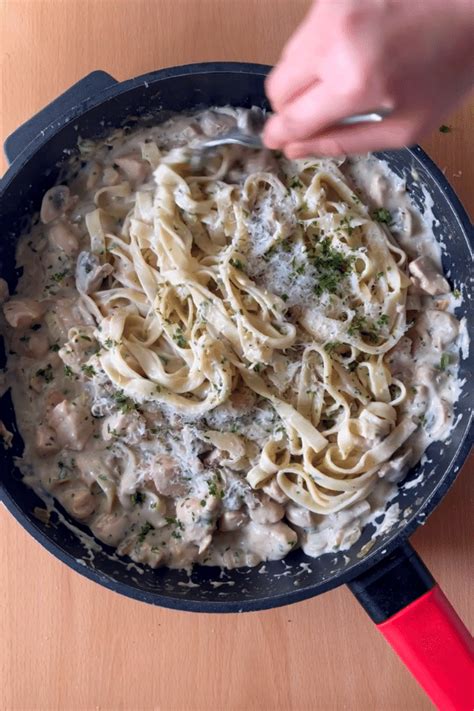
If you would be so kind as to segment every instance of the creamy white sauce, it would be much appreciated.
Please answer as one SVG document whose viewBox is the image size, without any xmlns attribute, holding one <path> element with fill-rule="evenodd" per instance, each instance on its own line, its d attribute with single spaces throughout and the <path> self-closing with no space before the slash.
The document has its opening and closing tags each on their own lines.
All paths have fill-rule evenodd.
<svg viewBox="0 0 474 711">
<path fill-rule="evenodd" d="M 187 568 L 196 562 L 232 568 L 282 558 L 298 545 L 313 558 L 327 552 L 348 550 L 359 538 L 365 525 L 372 524 L 378 537 L 395 525 L 401 513 L 397 503 L 386 508 L 399 483 L 432 441 L 446 439 L 453 426 L 453 408 L 462 387 L 456 376 L 460 346 L 465 357 L 469 346 L 466 327 L 451 316 L 462 295 L 440 292 L 441 248 L 433 236 L 432 200 L 425 191 L 425 211 L 422 215 L 411 202 L 403 181 L 374 157 L 357 157 L 339 166 L 362 200 L 373 210 L 388 209 L 392 243 L 402 248 L 414 265 L 407 309 L 410 326 L 388 356 L 391 372 L 402 380 L 409 394 L 398 412 L 422 423 L 389 462 L 379 467 L 380 480 L 364 500 L 328 516 L 301 513 L 278 489 L 252 490 L 238 466 L 228 469 L 216 488 L 209 462 L 222 466 L 222 456 L 209 445 L 208 430 L 231 433 L 234 427 L 259 449 L 280 424 L 270 403 L 245 390 L 198 421 L 179 416 L 169 407 L 135 407 L 112 391 L 107 377 L 94 362 L 98 341 L 95 321 L 81 305 L 73 276 L 79 250 L 88 248 L 84 217 L 94 209 L 94 195 L 99 187 L 127 179 L 134 190 L 148 183 L 151 175 L 139 152 L 142 142 L 156 142 L 162 151 L 194 144 L 204 135 L 216 135 L 235 124 L 234 111 L 206 112 L 197 118 L 178 117 L 165 124 L 126 135 L 119 132 L 103 144 L 81 141 L 84 164 L 70 183 L 72 199 L 66 210 L 36 226 L 18 244 L 18 264 L 24 268 L 15 299 L 11 300 L 0 283 L 9 346 L 8 383 L 11 387 L 19 429 L 26 444 L 20 467 L 26 482 L 43 498 L 53 495 L 73 517 L 88 525 L 96 537 L 142 564 Z M 269 215 L 276 213 L 285 238 L 297 225 L 292 199 L 287 194 L 278 205 L 264 199 L 249 219 L 248 273 L 257 284 L 286 299 L 286 307 L 316 312 L 321 301 L 328 305 L 330 298 L 313 293 L 315 273 L 300 243 L 290 244 L 286 263 L 279 252 L 265 258 L 271 236 Z M 233 183 L 254 170 L 280 171 L 279 165 L 272 156 L 246 156 L 227 178 Z M 272 378 L 281 390 L 291 383 L 300 366 L 298 353 L 275 361 Z M 82 541 L 92 556 L 97 544 L 59 514 L 61 519 Z M 287 271 L 289 262 L 309 265 L 297 279 Z M 323 340 L 337 339 L 330 327 Z M 212 586 L 231 585 L 231 581 L 216 581 Z M 55 199 L 43 209 L 56 210 Z M 96 267 L 80 272 L 85 279 Z M 420 257 L 431 260 L 415 268 Z M 133 452 L 134 463 L 127 462 L 127 452 Z M 116 499 L 119 478 L 122 499 Z M 416 486 L 421 477 L 404 487 Z"/>
</svg>

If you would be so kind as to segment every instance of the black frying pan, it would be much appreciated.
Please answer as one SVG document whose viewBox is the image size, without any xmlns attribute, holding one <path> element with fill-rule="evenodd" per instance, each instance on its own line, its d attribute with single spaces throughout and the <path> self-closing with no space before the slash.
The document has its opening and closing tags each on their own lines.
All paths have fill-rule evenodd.
<svg viewBox="0 0 474 711">
<path fill-rule="evenodd" d="M 468 634 L 407 539 L 447 492 L 467 455 L 472 441 L 471 414 L 474 389 L 469 376 L 473 359 L 462 361 L 460 377 L 468 379 L 456 408 L 457 424 L 448 442 L 433 444 L 428 451 L 429 466 L 413 468 L 406 481 L 412 481 L 425 471 L 421 482 L 410 488 L 401 483 L 396 500 L 404 513 L 399 522 L 367 548 L 373 529 L 368 528 L 349 552 L 312 559 L 297 550 L 283 562 L 271 562 L 257 568 L 225 571 L 196 566 L 190 580 L 198 585 L 190 587 L 187 574 L 181 571 L 145 569 L 139 576 L 128 559 L 111 558 L 113 551 L 103 544 L 91 559 L 79 538 L 54 515 L 48 526 L 37 519 L 32 510 L 42 502 L 22 482 L 13 458 L 22 452 L 22 440 L 16 432 L 12 405 L 8 393 L 1 401 L 1 418 L 15 433 L 12 449 L 0 451 L 0 498 L 13 515 L 44 547 L 79 573 L 115 591 L 149 603 L 182 610 L 210 612 L 233 612 L 263 609 L 300 601 L 346 582 L 432 698 L 442 709 L 472 708 L 468 676 Z M 103 72 L 94 72 L 79 82 L 7 138 L 5 150 L 11 166 L 0 184 L 0 270 L 13 292 L 17 278 L 14 263 L 15 243 L 31 213 L 38 210 L 43 193 L 57 181 L 58 165 L 76 145 L 78 136 L 96 137 L 118 126 L 160 121 L 172 112 L 213 105 L 258 106 L 269 108 L 264 93 L 264 79 L 270 68 L 262 65 L 231 63 L 208 63 L 166 69 L 121 83 Z M 413 200 L 421 205 L 420 181 L 433 198 L 435 216 L 438 220 L 437 237 L 445 240 L 444 269 L 451 280 L 465 285 L 463 304 L 457 313 L 472 322 L 473 312 L 470 285 L 472 227 L 464 210 L 442 173 L 419 147 L 380 154 L 397 174 L 405 176 Z"/>
</svg>

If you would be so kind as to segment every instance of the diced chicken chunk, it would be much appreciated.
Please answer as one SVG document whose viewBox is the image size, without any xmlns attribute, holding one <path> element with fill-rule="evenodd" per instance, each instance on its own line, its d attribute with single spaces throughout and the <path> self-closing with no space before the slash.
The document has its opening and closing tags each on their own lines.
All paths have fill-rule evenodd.
<svg viewBox="0 0 474 711">
<path fill-rule="evenodd" d="M 293 503 L 289 503 L 286 508 L 286 517 L 290 523 L 302 528 L 313 528 L 321 518 L 320 516 L 304 508 Z"/>
<path fill-rule="evenodd" d="M 79 246 L 78 238 L 74 232 L 71 225 L 66 224 L 63 220 L 50 226 L 48 232 L 48 238 L 50 246 L 54 249 L 62 251 L 69 256 L 71 256 L 77 253 Z"/>
<path fill-rule="evenodd" d="M 417 327 L 426 328 L 433 343 L 434 347 L 440 350 L 454 341 L 459 333 L 459 322 L 451 314 L 433 309 L 427 309 L 417 323 Z"/>
<path fill-rule="evenodd" d="M 96 499 L 86 487 L 74 487 L 61 494 L 61 502 L 68 512 L 75 518 L 82 520 L 86 519 L 93 514 L 96 507 Z"/>
<path fill-rule="evenodd" d="M 200 554 L 210 545 L 212 538 L 212 534 L 215 528 L 217 512 L 219 507 L 219 501 L 217 497 L 208 495 L 205 499 L 199 500 L 194 498 L 188 497 L 179 501 L 176 506 L 176 516 L 180 530 L 178 532 L 184 543 L 191 543 L 198 546 Z"/>
<path fill-rule="evenodd" d="M 91 416 L 86 407 L 77 401 L 72 401 L 64 400 L 53 408 L 50 415 L 50 423 L 56 432 L 57 438 L 61 446 L 78 451 L 82 450 L 92 433 L 92 425 Z"/>
<path fill-rule="evenodd" d="M 125 174 L 128 179 L 133 183 L 137 184 L 145 182 L 148 176 L 150 167 L 150 165 L 136 156 L 130 155 L 117 158 L 115 159 L 115 163 Z"/>
<path fill-rule="evenodd" d="M 151 477 L 159 494 L 172 497 L 185 496 L 188 490 L 187 484 L 182 478 L 179 466 L 175 459 L 167 455 L 163 455 L 156 457 L 153 463 L 151 471 Z"/>
<path fill-rule="evenodd" d="M 276 478 L 274 476 L 270 482 L 264 485 L 262 489 L 270 498 L 279 503 L 283 504 L 289 501 L 288 497 L 283 491 L 279 485 Z"/>
<path fill-rule="evenodd" d="M 56 453 L 60 450 L 60 446 L 57 440 L 55 431 L 50 427 L 44 424 L 40 424 L 36 429 L 35 442 L 35 448 L 38 455 L 42 457 L 48 456 Z"/>
<path fill-rule="evenodd" d="M 40 303 L 32 299 L 21 299 L 13 298 L 3 306 L 3 312 L 8 323 L 14 328 L 28 328 L 40 321 L 44 313 L 44 306 Z"/>
<path fill-rule="evenodd" d="M 28 340 L 26 344 L 26 355 L 33 358 L 38 359 L 45 355 L 48 351 L 49 347 L 48 339 L 46 333 L 40 330 L 40 331 L 32 333 Z"/>
<path fill-rule="evenodd" d="M 127 443 L 132 444 L 136 444 L 142 441 L 145 435 L 146 429 L 145 419 L 137 412 L 125 413 L 117 412 L 105 418 L 102 427 L 102 435 L 105 440 L 110 440 L 118 437 L 122 439 Z"/>
<path fill-rule="evenodd" d="M 240 528 L 248 521 L 248 516 L 242 511 L 225 511 L 221 516 L 218 522 L 218 526 L 220 530 L 225 532 L 238 530 Z"/>
<path fill-rule="evenodd" d="M 93 522 L 90 527 L 95 536 L 107 544 L 113 546 L 117 546 L 125 534 L 125 532 L 129 524 L 127 515 L 117 512 L 100 514 Z"/>
<path fill-rule="evenodd" d="M 40 217 L 41 220 L 45 225 L 62 216 L 71 204 L 71 199 L 69 187 L 62 185 L 58 185 L 48 190 L 44 195 L 41 208 Z"/>
<path fill-rule="evenodd" d="M 283 518 L 285 511 L 283 506 L 269 497 L 264 495 L 257 506 L 249 509 L 249 513 L 251 520 L 261 524 L 272 524 L 278 522 Z"/>
<path fill-rule="evenodd" d="M 0 279 L 0 303 L 4 303 L 9 297 L 9 290 L 8 285 L 5 279 L 1 278 Z"/>
<path fill-rule="evenodd" d="M 382 465 L 377 472 L 379 477 L 384 479 L 392 483 L 397 483 L 403 480 L 407 473 L 411 463 L 413 451 L 410 447 L 407 451 Z"/>
<path fill-rule="evenodd" d="M 447 293 L 451 290 L 447 281 L 439 271 L 434 262 L 428 256 L 423 256 L 417 258 L 409 264 L 409 270 L 414 278 L 416 284 L 424 291 L 432 296 Z"/>
<path fill-rule="evenodd" d="M 101 264 L 97 256 L 89 252 L 83 251 L 78 256 L 76 268 L 76 286 L 79 292 L 89 294 L 99 289 L 103 281 L 114 269 L 110 263 Z"/>
</svg>

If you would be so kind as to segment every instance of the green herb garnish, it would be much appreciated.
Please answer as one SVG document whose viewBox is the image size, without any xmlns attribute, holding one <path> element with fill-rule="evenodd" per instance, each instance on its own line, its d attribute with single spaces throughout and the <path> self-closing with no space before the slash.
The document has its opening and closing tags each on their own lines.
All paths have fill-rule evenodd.
<svg viewBox="0 0 474 711">
<path fill-rule="evenodd" d="M 81 366 L 82 373 L 83 371 L 88 377 L 92 377 L 96 375 L 96 371 L 92 365 L 85 364 Z"/>
<path fill-rule="evenodd" d="M 438 365 L 439 370 L 444 371 L 445 371 L 450 364 L 451 361 L 450 354 L 444 352 L 441 356 L 439 366 Z"/>
<path fill-rule="evenodd" d="M 439 128 L 439 132 L 444 133 L 448 133 L 452 131 L 452 127 L 448 125 L 442 124 Z"/>
<path fill-rule="evenodd" d="M 173 336 L 173 340 L 177 343 L 178 347 L 183 348 L 187 347 L 187 342 L 180 327 L 178 327 L 175 332 Z"/>
<path fill-rule="evenodd" d="M 314 265 L 317 271 L 318 282 L 314 288 L 315 293 L 319 296 L 324 292 L 335 293 L 340 282 L 351 270 L 352 258 L 346 256 L 341 252 L 332 248 L 329 238 L 325 238 L 321 244 L 321 250 L 314 260 Z"/>
<path fill-rule="evenodd" d="M 154 526 L 153 526 L 148 522 L 146 522 L 142 527 L 138 536 L 138 541 L 141 545 L 143 543 L 146 537 L 150 531 L 154 530 Z"/>
<path fill-rule="evenodd" d="M 131 501 L 133 505 L 142 505 L 145 501 L 146 497 L 145 496 L 142 492 L 138 491 L 135 491 L 131 496 Z"/>
<path fill-rule="evenodd" d="M 54 378 L 53 370 L 51 364 L 49 364 L 44 368 L 40 369 L 36 371 L 36 376 L 40 377 L 44 379 L 46 383 L 50 383 Z"/>
<path fill-rule="evenodd" d="M 379 208 L 372 213 L 372 218 L 378 222 L 387 224 L 388 226 L 392 224 L 393 220 L 392 216 L 390 211 L 385 208 Z"/>
<path fill-rule="evenodd" d="M 125 414 L 132 411 L 136 409 L 136 405 L 130 398 L 125 395 L 123 390 L 118 390 L 112 395 L 120 411 Z"/>
</svg>

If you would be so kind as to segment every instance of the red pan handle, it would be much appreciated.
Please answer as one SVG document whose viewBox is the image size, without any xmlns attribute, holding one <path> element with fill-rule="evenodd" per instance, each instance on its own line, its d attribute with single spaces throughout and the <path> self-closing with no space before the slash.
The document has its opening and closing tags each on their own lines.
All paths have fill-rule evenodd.
<svg viewBox="0 0 474 711">
<path fill-rule="evenodd" d="M 348 585 L 375 622 L 379 630 L 420 684 L 437 708 L 443 711 L 472 711 L 474 707 L 474 642 L 469 632 L 414 550 L 406 543 Z"/>
</svg>

